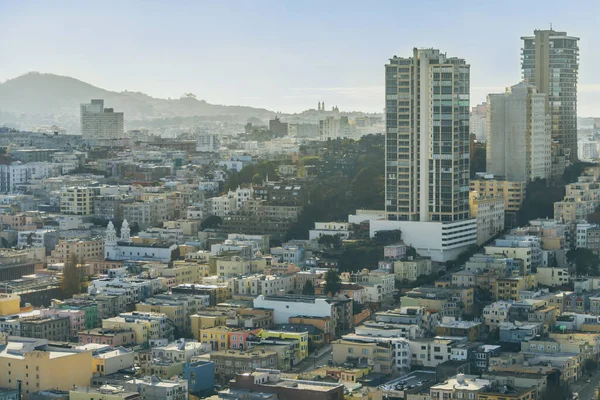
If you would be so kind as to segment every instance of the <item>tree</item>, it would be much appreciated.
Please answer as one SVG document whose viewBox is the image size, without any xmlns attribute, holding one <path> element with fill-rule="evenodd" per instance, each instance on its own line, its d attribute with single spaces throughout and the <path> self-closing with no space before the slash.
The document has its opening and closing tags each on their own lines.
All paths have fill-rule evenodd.
<svg viewBox="0 0 600 400">
<path fill-rule="evenodd" d="M 585 275 L 592 274 L 596 275 L 599 273 L 600 261 L 599 257 L 594 254 L 591 250 L 584 248 L 578 248 L 567 251 L 566 256 L 567 260 L 570 264 L 575 265 L 575 270 L 576 274 L 581 275 Z"/>
<path fill-rule="evenodd" d="M 315 289 L 313 284 L 311 280 L 307 280 L 304 285 L 302 290 L 302 294 L 305 295 L 314 295 L 315 293 Z"/>
<path fill-rule="evenodd" d="M 81 268 L 79 268 L 80 261 L 76 254 L 72 254 L 69 260 L 65 264 L 63 270 L 63 275 L 61 285 L 62 293 L 64 298 L 71 298 L 75 294 L 81 293 L 83 284 L 83 278 Z"/>
<path fill-rule="evenodd" d="M 394 230 L 377 231 L 375 232 L 374 239 L 379 242 L 388 244 L 400 242 L 402 238 L 402 234 L 401 230 L 398 229 Z"/>
<path fill-rule="evenodd" d="M 329 295 L 334 296 L 339 293 L 342 287 L 342 283 L 340 277 L 335 269 L 330 269 L 326 275 L 325 284 L 324 291 L 325 289 L 325 294 Z"/>
<path fill-rule="evenodd" d="M 409 257 L 413 257 L 413 258 L 417 257 L 417 253 L 415 248 L 411 246 L 408 246 L 406 252 L 406 256 Z"/>
<path fill-rule="evenodd" d="M 342 243 L 341 236 L 338 234 L 334 235 L 324 235 L 320 236 L 318 240 L 318 244 L 326 248 L 331 249 L 338 249 L 342 247 Z"/>
<path fill-rule="evenodd" d="M 223 221 L 221 217 L 215 215 L 211 215 L 205 219 L 201 222 L 201 229 L 205 230 L 206 229 L 211 229 L 221 225 Z"/>
</svg>

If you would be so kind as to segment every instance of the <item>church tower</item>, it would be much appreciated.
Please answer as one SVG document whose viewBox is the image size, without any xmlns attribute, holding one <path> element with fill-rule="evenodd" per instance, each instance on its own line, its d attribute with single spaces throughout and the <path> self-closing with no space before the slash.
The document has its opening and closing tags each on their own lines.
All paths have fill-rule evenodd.
<svg viewBox="0 0 600 400">
<path fill-rule="evenodd" d="M 128 223 L 126 219 L 125 219 L 122 224 L 121 231 L 121 241 L 127 242 L 131 242 L 130 233 L 130 228 Z"/>
<path fill-rule="evenodd" d="M 117 237 L 115 228 L 111 220 L 107 226 L 106 230 L 104 255 L 105 259 L 116 259 L 117 247 Z"/>
</svg>

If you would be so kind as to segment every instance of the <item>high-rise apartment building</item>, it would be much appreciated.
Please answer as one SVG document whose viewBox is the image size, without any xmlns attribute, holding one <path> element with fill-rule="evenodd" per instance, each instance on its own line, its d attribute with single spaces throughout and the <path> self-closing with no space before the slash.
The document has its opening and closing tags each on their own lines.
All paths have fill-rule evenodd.
<svg viewBox="0 0 600 400">
<path fill-rule="evenodd" d="M 470 67 L 464 59 L 450 58 L 434 49 L 415 49 L 412 58 L 393 57 L 386 66 L 386 211 L 390 220 L 416 221 L 458 221 L 469 218 L 469 117 Z"/>
<path fill-rule="evenodd" d="M 386 91 L 386 175 L 385 208 L 387 221 L 372 221 L 371 231 L 390 229 L 401 229 L 405 240 L 418 250 L 419 255 L 429 256 L 436 261 L 445 261 L 455 257 L 468 246 L 476 243 L 476 222 L 469 218 L 469 121 L 470 67 L 464 59 L 450 57 L 436 49 L 414 49 L 412 58 L 393 57 L 385 67 Z"/>
<path fill-rule="evenodd" d="M 578 38 L 551 29 L 549 30 L 534 30 L 534 36 L 521 37 L 523 41 L 522 56 L 522 72 L 524 82 L 535 85 L 539 93 L 547 94 L 546 109 L 551 117 L 551 127 L 552 139 L 556 144 L 557 149 L 553 149 L 553 163 L 559 163 L 562 156 L 569 157 L 571 161 L 577 160 L 577 90 L 578 64 Z M 563 171 L 554 171 L 560 173 Z"/>
<path fill-rule="evenodd" d="M 470 132 L 475 135 L 476 140 L 481 141 L 481 142 L 486 141 L 487 136 L 486 133 L 487 124 L 486 123 L 486 117 L 487 103 L 485 102 L 476 106 L 472 107 L 471 111 L 470 124 Z"/>
<path fill-rule="evenodd" d="M 546 100 L 546 94 L 538 93 L 535 86 L 521 83 L 506 89 L 504 94 L 488 94 L 486 157 L 486 172 L 497 176 L 501 176 L 510 181 L 522 181 L 527 182 L 537 179 L 549 179 L 551 174 L 551 137 L 549 119 L 545 106 Z"/>
<path fill-rule="evenodd" d="M 100 99 L 94 99 L 88 104 L 81 104 L 80 108 L 81 126 L 81 132 L 84 140 L 101 141 L 118 140 L 123 138 L 124 128 L 124 114 L 121 112 L 116 112 L 111 108 L 104 108 L 104 100 Z"/>
</svg>

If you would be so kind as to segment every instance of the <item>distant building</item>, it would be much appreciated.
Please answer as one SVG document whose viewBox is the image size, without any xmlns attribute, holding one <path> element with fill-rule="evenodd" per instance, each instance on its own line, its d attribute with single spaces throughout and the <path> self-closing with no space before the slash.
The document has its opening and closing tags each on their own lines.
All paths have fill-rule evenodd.
<svg viewBox="0 0 600 400">
<path fill-rule="evenodd" d="M 523 41 L 521 63 L 524 83 L 535 85 L 538 92 L 548 94 L 546 101 L 546 112 L 550 114 L 552 122 L 551 129 L 552 140 L 557 142 L 565 155 L 570 155 L 570 162 L 577 161 L 577 78 L 579 63 L 579 49 L 578 44 L 579 38 L 570 36 L 565 32 L 551 30 L 534 30 L 534 36 L 520 37 Z M 558 171 L 561 175 L 564 171 Z"/>
<path fill-rule="evenodd" d="M 276 137 L 283 137 L 288 135 L 288 123 L 281 122 L 279 118 L 275 116 L 275 118 L 269 121 L 269 130 L 273 132 L 274 133 Z"/>
<path fill-rule="evenodd" d="M 203 133 L 198 135 L 196 147 L 196 152 L 215 152 L 219 150 L 220 146 L 220 141 L 218 137 L 214 134 Z"/>
<path fill-rule="evenodd" d="M 505 222 L 504 199 L 503 197 L 486 197 L 476 192 L 470 192 L 469 202 L 470 206 L 470 216 L 476 218 L 477 222 L 477 244 L 481 245 L 503 231 Z"/>
<path fill-rule="evenodd" d="M 482 196 L 491 197 L 502 197 L 504 200 L 504 210 L 508 212 L 518 212 L 525 198 L 526 188 L 526 183 L 521 181 L 511 181 L 507 180 L 502 177 L 496 177 L 490 174 L 483 174 L 477 179 L 470 180 L 470 190 L 480 193 Z"/>
<path fill-rule="evenodd" d="M 486 116 L 487 104 L 485 102 L 476 106 L 472 107 L 471 111 L 470 122 L 470 133 L 475 135 L 476 140 L 480 142 L 485 142 L 487 137 L 486 132 Z"/>
<path fill-rule="evenodd" d="M 508 180 L 529 182 L 538 179 L 549 179 L 551 174 L 551 131 L 550 118 L 546 110 L 546 94 L 538 92 L 534 86 L 521 83 L 506 89 L 504 94 L 488 94 L 488 127 L 486 145 L 486 172 L 494 175 L 503 176 Z"/>
<path fill-rule="evenodd" d="M 111 108 L 104 108 L 104 100 L 99 99 L 95 99 L 87 104 L 81 104 L 80 108 L 81 126 L 81 132 L 84 140 L 93 141 L 97 143 L 107 144 L 111 141 L 123 139 L 124 133 L 124 114 L 121 112 L 116 112 Z"/>
</svg>

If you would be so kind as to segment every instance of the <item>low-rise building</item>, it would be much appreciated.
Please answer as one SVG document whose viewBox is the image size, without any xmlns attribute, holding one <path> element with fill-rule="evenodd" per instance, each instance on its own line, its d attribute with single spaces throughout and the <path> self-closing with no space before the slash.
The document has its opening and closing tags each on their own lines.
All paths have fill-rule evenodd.
<svg viewBox="0 0 600 400">
<path fill-rule="evenodd" d="M 481 245 L 500 233 L 504 230 L 504 207 L 505 201 L 502 196 L 495 196 L 497 197 L 483 195 L 478 192 L 472 191 L 469 195 L 469 205 L 470 217 L 477 219 L 477 244 Z"/>
<path fill-rule="evenodd" d="M 278 363 L 278 355 L 276 351 L 258 350 L 238 350 L 230 349 L 217 351 L 210 353 L 210 360 L 215 363 L 215 377 L 218 382 L 226 382 L 237 374 L 248 372 L 261 368 L 273 369 L 277 367 Z"/>
<path fill-rule="evenodd" d="M 490 381 L 486 379 L 481 379 L 475 375 L 469 375 L 459 374 L 454 377 L 449 379 L 442 383 L 437 384 L 431 387 L 430 392 L 431 399 L 473 399 L 478 398 L 479 394 L 485 391 L 490 385 Z"/>
<path fill-rule="evenodd" d="M 172 380 L 163 380 L 154 376 L 135 379 L 125 382 L 123 386 L 125 390 L 140 393 L 145 400 L 187 400 L 189 396 L 188 393 L 188 384 L 187 380 L 178 379 Z"/>
<path fill-rule="evenodd" d="M 552 287 L 561 286 L 568 284 L 570 282 L 571 278 L 568 268 L 539 267 L 538 266 L 536 276 L 537 274 L 537 280 L 539 284 Z"/>
<path fill-rule="evenodd" d="M 422 275 L 431 275 L 433 272 L 431 258 L 414 258 L 416 259 L 401 260 L 393 262 L 393 271 L 396 278 L 397 279 L 402 282 L 412 282 Z"/>
<path fill-rule="evenodd" d="M 49 344 L 47 340 L 27 338 L 9 338 L 7 343 L 0 346 L 0 370 L 5 371 L 0 376 L 0 387 L 16 389 L 22 381 L 22 391 L 24 398 L 29 398 L 31 393 L 51 389 L 69 390 L 76 386 L 88 386 L 92 377 L 92 352 L 88 350 L 81 350 L 63 346 L 54 346 Z"/>
</svg>

